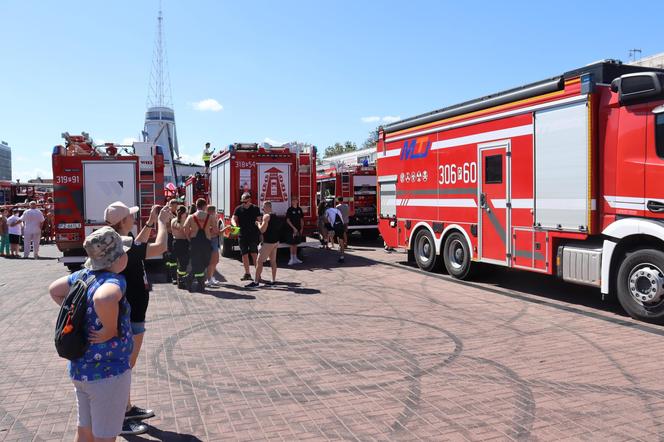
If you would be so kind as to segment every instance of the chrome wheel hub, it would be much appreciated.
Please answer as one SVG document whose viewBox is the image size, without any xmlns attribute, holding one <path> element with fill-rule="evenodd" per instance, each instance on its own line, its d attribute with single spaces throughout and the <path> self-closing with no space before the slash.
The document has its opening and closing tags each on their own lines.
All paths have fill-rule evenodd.
<svg viewBox="0 0 664 442">
<path fill-rule="evenodd" d="M 641 264 L 632 271 L 629 278 L 629 290 L 632 297 L 639 303 L 646 304 L 659 302 L 664 294 L 664 275 L 658 267 L 648 263 L 649 264 Z"/>
<path fill-rule="evenodd" d="M 431 243 L 426 236 L 422 236 L 418 243 L 418 255 L 423 263 L 428 263 L 432 258 L 432 252 L 433 248 Z"/>
<path fill-rule="evenodd" d="M 456 269 L 462 269 L 465 259 L 465 254 L 463 246 L 461 241 L 455 239 L 449 246 L 448 255 L 448 259 L 452 267 Z"/>
</svg>

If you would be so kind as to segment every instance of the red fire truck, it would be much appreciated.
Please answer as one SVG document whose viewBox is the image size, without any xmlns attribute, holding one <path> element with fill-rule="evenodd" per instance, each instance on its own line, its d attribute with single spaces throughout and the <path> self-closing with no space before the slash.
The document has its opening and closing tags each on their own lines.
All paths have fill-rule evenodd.
<svg viewBox="0 0 664 442">
<path fill-rule="evenodd" d="M 337 203 L 338 197 L 342 197 L 344 202 L 348 204 L 350 209 L 348 232 L 359 231 L 366 238 L 377 238 L 378 230 L 376 211 L 376 166 L 351 166 L 342 164 L 337 166 L 331 166 L 318 171 L 317 176 L 317 192 L 318 202 L 324 201 Z"/>
<path fill-rule="evenodd" d="M 189 206 L 193 205 L 200 198 L 204 199 L 206 202 L 210 203 L 210 194 L 209 189 L 210 183 L 208 174 L 198 172 L 190 177 L 185 181 L 185 204 Z"/>
<path fill-rule="evenodd" d="M 422 269 L 433 270 L 441 260 L 452 277 L 468 279 L 476 261 L 555 275 L 570 282 L 599 287 L 603 295 L 613 291 L 626 311 L 636 319 L 664 323 L 664 119 L 664 70 L 630 66 L 608 60 L 568 72 L 554 78 L 410 118 L 379 129 L 378 151 L 379 227 L 387 246 L 407 248 Z"/>
<path fill-rule="evenodd" d="M 106 207 L 114 201 L 122 201 L 128 206 L 140 206 L 138 229 L 147 221 L 151 208 L 155 204 L 164 205 L 164 166 L 161 148 L 150 143 L 136 142 L 131 146 L 120 146 L 109 143 L 96 147 L 88 134 L 72 135 L 66 133 L 62 135 L 66 142 L 65 146 L 54 146 L 52 157 L 54 188 L 54 222 L 56 243 L 58 248 L 64 255 L 61 260 L 67 267 L 76 268 L 84 261 L 85 255 L 82 245 L 84 238 L 94 230 L 105 225 L 103 214 Z"/>
<path fill-rule="evenodd" d="M 35 188 L 36 186 L 32 184 L 23 184 L 19 182 L 4 181 L 0 181 L 0 206 L 7 205 L 25 203 L 39 198 L 43 198 L 46 196 L 37 192 Z"/>
<path fill-rule="evenodd" d="M 245 192 L 251 193 L 255 204 L 261 207 L 264 201 L 271 201 L 274 214 L 284 216 L 293 196 L 298 197 L 300 205 L 304 213 L 304 235 L 313 233 L 316 229 L 317 215 L 315 208 L 316 149 L 304 151 L 292 151 L 288 146 L 274 147 L 243 143 L 236 143 L 215 155 L 210 163 L 210 204 L 215 205 L 218 211 L 219 223 L 222 228 L 230 223 L 234 210 L 240 203 L 240 197 Z M 222 256 L 230 256 L 237 242 L 234 238 L 224 238 L 222 246 Z"/>
</svg>

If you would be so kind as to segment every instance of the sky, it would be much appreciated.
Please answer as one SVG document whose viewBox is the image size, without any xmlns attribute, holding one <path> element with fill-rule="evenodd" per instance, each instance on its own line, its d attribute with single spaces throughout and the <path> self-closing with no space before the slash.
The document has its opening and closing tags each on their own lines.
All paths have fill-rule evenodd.
<svg viewBox="0 0 664 442">
<path fill-rule="evenodd" d="M 664 52 L 664 2 L 648 2 L 647 12 L 622 1 L 582 1 L 573 3 L 396 0 L 334 1 L 297 0 L 207 1 L 163 0 L 164 40 L 181 154 L 187 160 L 199 160 L 205 141 L 218 148 L 234 142 L 309 142 L 321 148 L 348 140 L 361 144 L 378 125 L 554 76 L 600 59 L 612 58 L 629 61 L 629 49 L 640 48 L 643 56 Z M 0 138 L 12 147 L 13 178 L 52 177 L 50 157 L 52 146 L 63 143 L 61 133 L 87 131 L 96 142 L 128 142 L 139 137 L 143 128 L 159 4 L 158 0 L 60 1 L 0 0 Z"/>
</svg>

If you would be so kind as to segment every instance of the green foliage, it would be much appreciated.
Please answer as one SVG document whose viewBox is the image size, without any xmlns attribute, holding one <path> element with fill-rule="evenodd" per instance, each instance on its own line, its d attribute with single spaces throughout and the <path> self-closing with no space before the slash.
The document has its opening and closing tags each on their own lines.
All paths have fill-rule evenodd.
<svg viewBox="0 0 664 442">
<path fill-rule="evenodd" d="M 357 145 L 351 141 L 347 141 L 342 144 L 338 142 L 333 145 L 326 148 L 324 157 L 326 158 L 344 153 L 355 151 L 357 150 Z"/>
</svg>

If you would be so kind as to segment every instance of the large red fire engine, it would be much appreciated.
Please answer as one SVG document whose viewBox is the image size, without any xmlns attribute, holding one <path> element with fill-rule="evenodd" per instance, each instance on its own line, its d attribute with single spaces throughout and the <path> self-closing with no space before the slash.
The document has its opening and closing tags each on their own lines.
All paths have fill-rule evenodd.
<svg viewBox="0 0 664 442">
<path fill-rule="evenodd" d="M 348 232 L 360 231 L 364 238 L 376 238 L 378 231 L 376 212 L 376 167 L 372 165 L 368 166 L 357 165 L 352 166 L 342 164 L 337 166 L 331 166 L 318 171 L 317 176 L 317 191 L 318 201 L 332 201 L 336 205 L 340 196 L 346 204 L 350 207 Z"/>
<path fill-rule="evenodd" d="M 236 143 L 212 157 L 210 168 L 210 204 L 215 205 L 218 212 L 219 221 L 221 228 L 229 224 L 235 209 L 240 203 L 240 197 L 245 192 L 251 193 L 255 204 L 262 208 L 263 201 L 271 201 L 274 214 L 284 216 L 293 196 L 297 197 L 304 214 L 304 235 L 313 233 L 316 229 L 317 215 L 314 205 L 315 198 L 316 156 L 315 147 L 308 151 L 291 151 L 288 146 L 275 147 Z M 225 237 L 222 246 L 222 256 L 230 256 L 237 241 L 229 237 Z"/>
<path fill-rule="evenodd" d="M 210 195 L 209 188 L 210 190 L 209 174 L 197 172 L 196 174 L 190 176 L 185 182 L 185 190 L 184 194 L 185 198 L 185 204 L 188 206 L 195 204 L 196 200 L 203 199 L 209 203 L 210 201 Z"/>
<path fill-rule="evenodd" d="M 556 275 L 567 281 L 599 287 L 602 293 L 615 292 L 623 308 L 636 319 L 664 323 L 664 119 L 664 70 L 636 67 L 610 61 L 587 66 L 554 78 L 410 118 L 379 129 L 378 151 L 379 227 L 387 246 L 408 248 L 421 269 L 433 270 L 441 258 L 448 272 L 456 278 L 467 278 L 476 261 Z"/>
<path fill-rule="evenodd" d="M 109 143 L 96 147 L 88 134 L 72 135 L 66 133 L 62 135 L 66 142 L 65 146 L 54 146 L 52 157 L 54 188 L 54 212 L 55 235 L 57 247 L 64 255 L 61 261 L 70 268 L 76 268 L 84 261 L 85 255 L 82 245 L 84 238 L 94 230 L 105 225 L 103 216 L 105 208 L 114 201 L 122 201 L 128 206 L 140 206 L 138 229 L 147 221 L 151 208 L 155 204 L 164 205 L 164 166 L 161 148 L 150 143 L 136 142 L 131 146 L 120 146 Z"/>
</svg>

